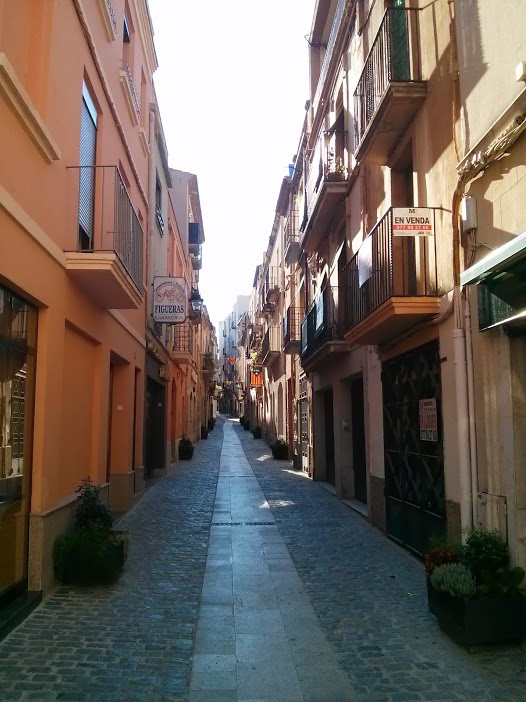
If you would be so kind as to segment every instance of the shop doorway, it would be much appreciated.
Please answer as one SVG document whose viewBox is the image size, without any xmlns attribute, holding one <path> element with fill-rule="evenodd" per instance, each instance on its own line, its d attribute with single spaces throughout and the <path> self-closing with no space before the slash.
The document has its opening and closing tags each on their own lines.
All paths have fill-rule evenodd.
<svg viewBox="0 0 526 702">
<path fill-rule="evenodd" d="M 35 310 L 16 294 L 0 286 L 0 604 L 4 604 L 23 592 L 27 590 L 28 568 L 28 542 L 29 528 L 34 397 L 35 361 L 37 314 Z"/>
<path fill-rule="evenodd" d="M 165 386 L 148 377 L 146 391 L 145 450 L 145 477 L 152 477 L 156 471 L 164 471 L 165 461 Z"/>
<path fill-rule="evenodd" d="M 364 400 L 363 379 L 359 378 L 351 381 L 351 401 L 352 423 L 352 447 L 354 482 L 354 495 L 355 499 L 367 505 L 367 471 L 365 441 L 364 406 Z"/>
<path fill-rule="evenodd" d="M 333 394 L 332 387 L 324 392 L 323 396 L 324 400 L 325 430 L 325 481 L 335 486 L 335 453 L 334 430 Z"/>
</svg>

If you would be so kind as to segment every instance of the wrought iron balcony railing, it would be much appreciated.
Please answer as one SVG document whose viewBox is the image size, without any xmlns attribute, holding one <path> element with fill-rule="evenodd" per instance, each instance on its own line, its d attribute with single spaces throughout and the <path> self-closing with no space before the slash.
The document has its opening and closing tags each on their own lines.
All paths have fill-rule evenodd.
<svg viewBox="0 0 526 702">
<path fill-rule="evenodd" d="M 290 211 L 289 216 L 285 224 L 284 231 L 284 242 L 285 248 L 286 250 L 291 243 L 296 243 L 299 241 L 298 222 L 298 212 L 295 208 Z"/>
<path fill-rule="evenodd" d="M 301 326 L 304 315 L 304 308 L 291 306 L 287 310 L 285 317 L 283 319 L 283 344 L 285 349 L 292 342 L 301 342 Z"/>
<path fill-rule="evenodd" d="M 175 357 L 179 354 L 192 354 L 193 350 L 194 328 L 189 322 L 185 322 L 174 326 L 174 339 L 172 349 L 172 353 Z"/>
<path fill-rule="evenodd" d="M 93 253 L 112 252 L 116 254 L 137 288 L 142 294 L 143 288 L 143 230 L 117 166 L 78 166 L 68 168 L 74 179 L 74 186 L 69 205 L 74 208 L 77 234 L 77 248 L 79 252 Z"/>
<path fill-rule="evenodd" d="M 264 363 L 270 356 L 276 355 L 281 353 L 281 346 L 279 332 L 279 327 L 269 327 L 266 332 L 262 344 L 261 355 Z"/>
<path fill-rule="evenodd" d="M 327 342 L 343 340 L 344 322 L 341 312 L 340 306 L 344 297 L 342 288 L 328 286 L 317 297 L 301 323 L 301 358 L 302 362 L 307 359 Z"/>
<path fill-rule="evenodd" d="M 393 7 L 386 10 L 381 24 L 365 62 L 363 70 L 354 93 L 355 151 L 357 150 L 378 108 L 392 83 L 422 82 L 418 22 L 418 10 L 401 7 Z"/>
<path fill-rule="evenodd" d="M 315 115 L 318 108 L 324 84 L 327 77 L 329 66 L 331 59 L 339 28 L 342 20 L 343 14 L 347 0 L 339 0 L 328 41 L 323 62 L 321 69 L 315 94 L 313 101 L 313 110 Z"/>
<path fill-rule="evenodd" d="M 428 297 L 440 295 L 438 280 L 436 258 L 436 235 L 422 236 L 397 236 L 393 229 L 393 207 L 387 212 L 377 223 L 344 270 L 346 296 L 345 305 L 345 326 L 347 330 L 358 324 L 390 298 L 419 297 Z M 434 230 L 435 210 L 431 209 Z"/>
</svg>

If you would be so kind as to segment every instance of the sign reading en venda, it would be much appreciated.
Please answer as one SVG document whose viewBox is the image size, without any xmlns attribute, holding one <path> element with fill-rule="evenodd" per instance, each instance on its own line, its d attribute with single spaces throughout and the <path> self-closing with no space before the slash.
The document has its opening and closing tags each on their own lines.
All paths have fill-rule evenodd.
<svg viewBox="0 0 526 702">
<path fill-rule="evenodd" d="M 185 322 L 187 315 L 187 301 L 186 282 L 184 278 L 166 277 L 154 277 L 153 304 L 153 318 L 155 322 L 170 324 Z"/>
<path fill-rule="evenodd" d="M 393 208 L 392 213 L 393 218 L 392 222 L 393 236 L 434 236 L 433 215 L 431 208 Z"/>
</svg>

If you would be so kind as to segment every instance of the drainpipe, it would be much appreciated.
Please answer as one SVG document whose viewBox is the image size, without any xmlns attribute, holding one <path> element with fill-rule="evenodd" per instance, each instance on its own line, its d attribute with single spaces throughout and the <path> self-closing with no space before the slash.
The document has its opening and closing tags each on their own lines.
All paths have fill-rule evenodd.
<svg viewBox="0 0 526 702">
<path fill-rule="evenodd" d="M 456 324 L 453 330 L 453 348 L 456 397 L 458 437 L 458 470 L 460 485 L 460 510 L 462 534 L 462 540 L 465 541 L 465 530 L 472 526 L 472 481 L 470 451 L 469 421 L 468 384 L 466 374 L 466 347 L 464 330 L 461 326 L 460 315 L 460 293 L 457 287 L 454 292 L 457 299 L 456 308 Z"/>
<path fill-rule="evenodd" d="M 465 323 L 466 371 L 467 369 L 467 386 L 469 411 L 468 418 L 469 422 L 468 426 L 470 446 L 470 462 L 471 484 L 472 508 L 472 522 L 475 527 L 478 523 L 478 481 L 477 458 L 475 415 L 474 390 L 473 355 L 472 338 L 471 315 L 469 300 L 466 293 L 464 313 Z"/>
</svg>

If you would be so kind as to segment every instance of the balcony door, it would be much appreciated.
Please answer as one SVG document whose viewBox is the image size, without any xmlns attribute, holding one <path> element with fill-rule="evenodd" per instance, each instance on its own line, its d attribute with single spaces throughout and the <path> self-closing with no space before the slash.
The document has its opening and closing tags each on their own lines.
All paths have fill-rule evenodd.
<svg viewBox="0 0 526 702">
<path fill-rule="evenodd" d="M 405 6 L 405 0 L 393 0 L 391 4 L 390 19 L 391 69 L 391 81 L 409 81 L 410 77 L 410 67 L 409 36 L 407 18 L 407 12 Z"/>
<path fill-rule="evenodd" d="M 93 250 L 94 246 L 93 238 L 94 234 L 94 197 L 97 127 L 97 111 L 87 87 L 84 83 L 82 94 L 80 131 L 79 176 L 79 209 L 78 216 L 79 250 Z"/>
</svg>

